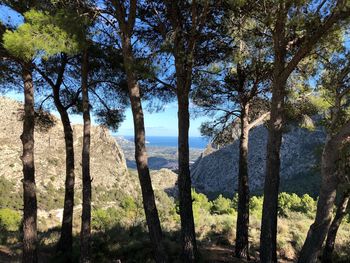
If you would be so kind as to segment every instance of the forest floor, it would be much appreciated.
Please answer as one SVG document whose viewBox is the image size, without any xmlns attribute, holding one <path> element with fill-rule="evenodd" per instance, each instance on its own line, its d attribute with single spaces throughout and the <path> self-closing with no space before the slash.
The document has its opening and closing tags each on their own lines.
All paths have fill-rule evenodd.
<svg viewBox="0 0 350 263">
<path fill-rule="evenodd" d="M 232 246 L 216 245 L 206 245 L 199 248 L 201 255 L 202 255 L 203 263 L 245 263 L 248 261 L 244 260 L 238 259 L 233 256 L 234 251 Z M 13 250 L 9 247 L 5 246 L 0 246 L 0 263 L 16 263 L 21 261 L 21 257 L 20 250 L 18 249 Z M 50 258 L 52 257 L 52 253 L 45 251 L 39 251 L 39 263 L 45 263 L 50 262 Z M 294 261 L 283 260 L 279 260 L 279 262 L 284 263 L 290 263 Z M 250 262 L 258 262 L 258 259 L 254 258 L 250 258 Z M 18 248 L 19 244 L 14 247 Z"/>
</svg>

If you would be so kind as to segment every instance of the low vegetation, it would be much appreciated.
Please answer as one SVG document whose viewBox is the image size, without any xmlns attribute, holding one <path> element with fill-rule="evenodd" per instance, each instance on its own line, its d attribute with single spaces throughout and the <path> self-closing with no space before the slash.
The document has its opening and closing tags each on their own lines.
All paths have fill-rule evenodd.
<svg viewBox="0 0 350 263">
<path fill-rule="evenodd" d="M 119 259 L 123 262 L 152 262 L 152 248 L 148 238 L 147 229 L 141 197 L 120 196 L 118 201 L 113 203 L 107 207 L 100 203 L 93 208 L 92 215 L 92 227 L 93 231 L 92 244 L 94 262 L 110 262 L 110 259 Z M 204 255 L 206 247 L 219 247 L 233 249 L 235 238 L 237 210 L 237 194 L 231 200 L 220 195 L 215 199 L 209 200 L 207 196 L 192 189 L 194 218 L 196 226 L 196 233 L 200 246 L 200 250 Z M 295 260 L 302 246 L 307 230 L 313 221 L 316 209 L 316 200 L 306 194 L 300 196 L 284 192 L 279 194 L 278 250 L 279 260 Z M 176 262 L 181 249 L 180 245 L 180 223 L 179 210 L 177 201 L 162 191 L 156 191 L 155 194 L 160 216 L 166 239 L 165 245 L 172 262 Z M 21 235 L 20 229 L 21 221 L 21 212 L 12 208 L 1 208 L 0 213 L 0 245 L 10 246 L 16 254 L 15 244 L 20 241 Z M 250 219 L 249 238 L 251 243 L 250 252 L 253 258 L 258 258 L 260 227 L 263 200 L 263 196 L 252 196 L 250 202 Z M 349 249 L 350 239 L 348 235 L 350 228 L 350 216 L 348 215 L 338 233 L 334 256 L 334 262 L 346 262 L 349 258 Z M 40 235 L 41 253 L 45 254 L 53 250 L 59 236 L 59 227 L 44 229 L 42 226 Z M 78 263 L 79 255 L 79 236 L 75 236 L 74 247 L 74 260 Z M 79 231 L 79 216 L 75 216 L 74 220 L 75 232 Z M 50 218 L 40 219 L 43 224 L 50 225 Z M 59 256 L 54 258 L 47 257 L 54 262 L 60 262 Z M 13 257 L 20 257 L 18 253 Z"/>
</svg>

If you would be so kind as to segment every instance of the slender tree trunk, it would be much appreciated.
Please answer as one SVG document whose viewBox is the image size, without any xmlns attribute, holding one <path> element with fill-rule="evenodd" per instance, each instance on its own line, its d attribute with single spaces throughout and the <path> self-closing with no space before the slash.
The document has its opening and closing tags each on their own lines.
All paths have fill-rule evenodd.
<svg viewBox="0 0 350 263">
<path fill-rule="evenodd" d="M 189 95 L 185 87 L 186 84 L 178 77 L 177 79 L 178 101 L 178 157 L 179 173 L 178 177 L 179 199 L 179 205 L 181 222 L 181 226 L 183 258 L 183 262 L 195 262 L 198 260 L 198 256 L 195 233 L 195 228 L 193 214 L 191 190 L 191 181 L 189 165 L 189 134 L 188 136 L 189 128 Z"/>
<path fill-rule="evenodd" d="M 350 191 L 349 190 L 344 193 L 340 202 L 338 206 L 336 214 L 333 220 L 329 229 L 325 246 L 323 251 L 322 262 L 323 263 L 331 263 L 332 261 L 332 255 L 334 248 L 337 233 L 341 223 L 343 219 L 347 212 L 347 209 L 350 195 Z"/>
<path fill-rule="evenodd" d="M 324 241 L 331 223 L 333 206 L 334 206 L 338 181 L 336 175 L 336 162 L 338 155 L 338 151 L 337 146 L 333 144 L 331 139 L 328 138 L 322 156 L 322 165 L 321 170 L 322 176 L 322 180 L 315 221 L 310 227 L 308 234 L 300 254 L 298 262 L 301 263 L 316 263 Z"/>
<path fill-rule="evenodd" d="M 239 258 L 245 258 L 249 259 L 249 252 L 248 250 L 249 246 L 248 241 L 249 219 L 249 203 L 248 162 L 248 153 L 249 131 L 249 121 L 248 117 L 249 109 L 249 104 L 245 104 L 247 105 L 242 106 L 241 117 L 241 134 L 240 138 L 239 159 L 238 189 L 238 211 L 237 218 L 236 237 L 235 256 Z"/>
<path fill-rule="evenodd" d="M 123 44 L 123 51 L 124 63 L 126 71 L 130 99 L 133 116 L 134 128 L 135 158 L 142 192 L 143 204 L 149 233 L 153 248 L 155 259 L 157 263 L 167 262 L 167 258 L 163 242 L 163 236 L 155 200 L 148 164 L 148 160 L 145 141 L 145 134 L 144 117 L 141 100 L 140 89 L 133 70 L 134 60 L 132 52 L 131 41 L 129 37 L 124 37 Z"/>
<path fill-rule="evenodd" d="M 284 119 L 283 120 L 284 101 L 284 97 L 286 81 L 278 78 L 279 71 L 274 72 L 274 78 L 272 94 L 271 112 L 268 131 L 266 170 L 264 189 L 264 197 L 261 229 L 260 242 L 260 259 L 262 263 L 277 262 L 276 246 L 277 242 L 277 217 L 278 197 L 280 177 L 280 150 L 282 139 L 282 131 Z"/>
<path fill-rule="evenodd" d="M 36 191 L 35 178 L 34 155 L 34 127 L 35 123 L 34 116 L 35 116 L 34 109 L 34 91 L 31 65 L 28 63 L 23 65 L 22 70 L 22 75 L 24 83 L 24 111 L 23 132 L 21 136 L 21 139 L 23 147 L 23 154 L 21 157 L 23 165 L 23 173 L 24 177 L 23 184 L 23 196 L 24 200 L 23 219 L 23 252 L 22 263 L 34 263 L 38 262 L 37 253 L 37 204 Z"/>
<path fill-rule="evenodd" d="M 83 135 L 82 163 L 82 170 L 83 192 L 82 197 L 83 195 L 81 234 L 80 238 L 81 238 L 81 250 L 80 263 L 89 263 L 91 259 L 90 260 L 90 256 L 91 223 L 91 188 L 90 165 L 90 127 L 91 123 L 90 118 L 89 99 L 88 92 L 88 52 L 86 49 L 83 54 L 82 69 L 82 87 L 83 109 L 83 118 L 84 122 Z"/>
<path fill-rule="evenodd" d="M 58 98 L 54 93 L 54 98 L 56 106 L 59 112 L 64 130 L 65 145 L 66 157 L 66 170 L 65 191 L 64 206 L 62 223 L 60 241 L 59 239 L 57 250 L 65 255 L 65 260 L 70 263 L 72 259 L 72 231 L 73 217 L 74 197 L 74 193 L 75 175 L 74 171 L 75 167 L 74 162 L 73 130 L 72 129 L 68 113 L 61 103 L 60 101 L 59 94 L 57 94 Z"/>
</svg>

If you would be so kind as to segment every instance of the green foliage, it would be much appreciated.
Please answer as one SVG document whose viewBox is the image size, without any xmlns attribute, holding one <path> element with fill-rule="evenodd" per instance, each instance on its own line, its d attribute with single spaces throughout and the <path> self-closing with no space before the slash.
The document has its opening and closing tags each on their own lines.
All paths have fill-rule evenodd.
<svg viewBox="0 0 350 263">
<path fill-rule="evenodd" d="M 192 198 L 193 202 L 192 203 L 194 220 L 196 224 L 199 224 L 202 219 L 210 215 L 210 210 L 212 205 L 211 203 L 205 195 L 201 193 L 197 193 L 193 188 L 192 190 Z"/>
<path fill-rule="evenodd" d="M 21 214 L 17 211 L 7 208 L 3 208 L 1 209 L 0 210 L 0 231 L 16 231 L 19 229 L 21 221 Z"/>
<path fill-rule="evenodd" d="M 206 195 L 201 193 L 198 193 L 194 190 L 196 189 L 192 189 L 192 196 L 193 204 L 197 206 L 206 211 L 210 211 L 212 204 L 208 199 Z"/>
<path fill-rule="evenodd" d="M 263 201 L 263 197 L 261 196 L 252 196 L 250 199 L 250 213 L 260 219 L 262 216 Z"/>
<path fill-rule="evenodd" d="M 211 212 L 214 214 L 229 214 L 233 213 L 234 209 L 233 209 L 231 200 L 226 198 L 221 195 L 219 195 L 218 198 L 213 201 L 213 206 L 212 204 Z"/>
<path fill-rule="evenodd" d="M 21 208 L 23 203 L 22 196 L 20 191 L 16 191 L 13 183 L 5 178 L 4 177 L 0 177 L 0 207 L 4 207 L 16 209 L 16 210 Z"/>
<path fill-rule="evenodd" d="M 136 199 L 130 196 L 126 196 L 123 200 L 121 200 L 120 204 L 122 215 L 123 220 L 124 218 L 124 223 L 133 225 L 134 226 L 139 224 L 144 221 L 145 215 L 144 217 L 144 212 L 141 198 L 139 195 Z"/>
<path fill-rule="evenodd" d="M 114 208 L 109 208 L 107 209 L 97 209 L 92 211 L 92 225 L 93 229 L 100 231 L 105 231 L 117 224 L 120 220 L 120 211 Z"/>
<path fill-rule="evenodd" d="M 75 28 L 76 25 L 81 24 L 79 21 L 72 21 L 71 16 L 66 15 L 62 12 L 59 12 L 55 15 L 51 15 L 46 12 L 43 12 L 35 10 L 30 10 L 24 14 L 25 19 L 25 23 L 21 25 L 14 31 L 7 30 L 3 36 L 4 47 L 13 55 L 26 61 L 30 61 L 36 57 L 39 56 L 47 59 L 49 57 L 62 52 L 69 54 L 77 53 L 80 49 L 80 39 L 81 35 L 68 28 Z"/>
<path fill-rule="evenodd" d="M 278 213 L 279 215 L 284 217 L 288 217 L 288 215 L 289 211 L 298 212 L 309 215 L 313 213 L 316 209 L 316 201 L 311 197 L 307 194 L 305 194 L 301 197 L 300 197 L 294 193 L 290 194 L 283 192 L 279 194 L 278 201 L 279 202 Z"/>
</svg>

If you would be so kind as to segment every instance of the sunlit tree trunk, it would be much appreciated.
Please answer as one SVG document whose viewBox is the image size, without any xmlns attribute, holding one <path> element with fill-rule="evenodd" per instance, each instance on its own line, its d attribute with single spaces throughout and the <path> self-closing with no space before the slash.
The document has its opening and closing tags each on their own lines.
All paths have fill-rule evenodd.
<svg viewBox="0 0 350 263">
<path fill-rule="evenodd" d="M 322 261 L 322 263 L 331 263 L 332 261 L 332 255 L 334 248 L 337 233 L 343 219 L 347 213 L 347 209 L 349 201 L 350 193 L 350 191 L 346 191 L 343 195 L 341 200 L 338 206 L 336 214 L 334 218 L 328 231 L 326 242 L 323 252 Z"/>
<path fill-rule="evenodd" d="M 248 117 L 249 111 L 249 104 L 245 104 L 247 105 L 242 105 L 240 120 L 241 121 L 240 126 L 241 131 L 239 151 L 239 162 L 238 185 L 238 209 L 237 214 L 236 235 L 235 252 L 235 256 L 239 258 L 249 258 L 249 246 L 248 241 L 249 219 L 249 188 L 248 165 L 248 153 L 249 131 L 249 121 Z"/>
<path fill-rule="evenodd" d="M 148 160 L 146 148 L 145 128 L 144 121 L 144 116 L 142 107 L 140 90 L 133 67 L 135 63 L 132 51 L 131 40 L 128 36 L 123 36 L 123 55 L 127 78 L 129 93 L 134 124 L 135 158 L 141 187 L 143 202 L 147 224 L 151 241 L 153 246 L 154 254 L 157 263 L 167 262 L 167 259 L 163 242 L 163 237 L 153 189 L 148 164 Z"/>
<path fill-rule="evenodd" d="M 34 91 L 32 75 L 32 68 L 30 63 L 25 63 L 22 67 L 22 75 L 24 83 L 24 107 L 23 130 L 21 137 L 23 148 L 23 153 L 21 157 L 23 165 L 23 173 L 24 177 L 23 182 L 23 198 L 24 202 L 23 217 L 23 250 L 22 263 L 34 263 L 38 262 L 37 249 L 37 205 L 36 190 L 35 177 L 34 154 L 34 127 L 35 123 L 34 116 L 35 118 L 34 105 Z"/>
<path fill-rule="evenodd" d="M 90 113 L 88 87 L 88 52 L 86 49 L 83 54 L 82 63 L 82 87 L 83 109 L 83 119 L 84 123 L 83 132 L 83 138 L 82 161 L 82 178 L 83 184 L 82 197 L 82 215 L 81 230 L 80 239 L 81 243 L 80 246 L 81 250 L 80 263 L 89 263 L 91 260 L 91 247 L 91 187 L 90 164 L 90 125 L 91 127 Z"/>
<path fill-rule="evenodd" d="M 300 253 L 298 263 L 316 263 L 322 248 L 322 245 L 325 239 L 332 220 L 332 213 L 335 202 L 336 192 L 338 184 L 338 180 L 336 174 L 336 166 L 335 164 L 338 157 L 338 151 L 337 146 L 332 139 L 328 138 L 323 152 L 321 169 L 322 179 L 321 186 L 316 215 L 314 223 L 310 226 L 305 243 Z"/>
</svg>

